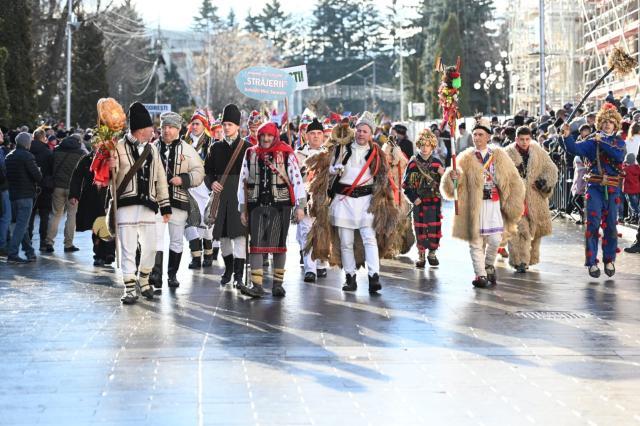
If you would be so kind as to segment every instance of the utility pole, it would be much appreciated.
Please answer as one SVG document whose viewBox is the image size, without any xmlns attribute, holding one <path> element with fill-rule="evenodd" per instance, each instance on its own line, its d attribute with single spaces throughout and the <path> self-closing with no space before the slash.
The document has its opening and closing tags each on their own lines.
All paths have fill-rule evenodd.
<svg viewBox="0 0 640 426">
<path fill-rule="evenodd" d="M 371 88 L 372 94 L 372 110 L 376 110 L 375 88 L 376 90 L 376 66 L 375 57 L 373 60 L 373 67 L 372 86 L 372 90 Z"/>
<path fill-rule="evenodd" d="M 544 29 L 545 9 L 544 0 L 539 0 L 540 8 L 539 12 L 540 16 L 539 26 L 540 40 L 540 114 L 541 116 L 545 114 L 546 106 L 545 91 L 546 93 L 545 82 L 545 36 Z"/>
<path fill-rule="evenodd" d="M 403 38 L 402 35 L 399 39 L 399 51 L 400 55 L 399 59 L 400 77 L 400 121 L 404 123 L 404 79 L 403 74 L 404 76 L 403 69 Z"/>
<path fill-rule="evenodd" d="M 207 74 L 206 87 L 205 106 L 208 110 L 210 106 L 211 79 L 211 44 L 212 22 L 209 20 L 207 23 Z"/>
<path fill-rule="evenodd" d="M 66 108 L 66 126 L 68 130 L 71 126 L 71 94 L 72 62 L 72 37 L 73 27 L 75 24 L 75 17 L 72 10 L 72 0 L 68 0 L 68 11 L 67 34 L 67 75 Z"/>
</svg>

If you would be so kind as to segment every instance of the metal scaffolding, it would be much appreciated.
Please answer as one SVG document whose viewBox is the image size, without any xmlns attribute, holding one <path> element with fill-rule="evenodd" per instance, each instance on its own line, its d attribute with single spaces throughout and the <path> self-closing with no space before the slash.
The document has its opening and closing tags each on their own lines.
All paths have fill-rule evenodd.
<svg viewBox="0 0 640 426">
<path fill-rule="evenodd" d="M 580 52 L 584 62 L 584 86 L 589 87 L 607 71 L 607 57 L 611 49 L 615 46 L 620 46 L 634 57 L 638 58 L 639 52 L 640 0 L 580 0 L 579 4 L 581 11 L 583 25 L 584 39 Z M 613 75 L 607 78 L 603 84 L 592 95 L 591 100 L 601 100 L 605 98 L 609 91 L 613 91 L 617 99 L 629 93 L 632 99 L 640 100 L 638 89 L 638 68 L 634 72 L 622 79 Z"/>
</svg>

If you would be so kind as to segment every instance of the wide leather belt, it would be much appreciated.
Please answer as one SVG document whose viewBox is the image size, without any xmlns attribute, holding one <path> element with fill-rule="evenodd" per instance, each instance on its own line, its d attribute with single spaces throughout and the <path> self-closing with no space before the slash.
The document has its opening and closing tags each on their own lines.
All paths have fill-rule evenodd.
<svg viewBox="0 0 640 426">
<path fill-rule="evenodd" d="M 599 175 L 595 174 L 586 174 L 584 178 L 586 182 L 591 183 L 596 183 L 604 186 L 617 187 L 621 185 L 623 180 L 620 176 Z"/>
<path fill-rule="evenodd" d="M 373 191 L 372 185 L 368 185 L 364 186 L 359 186 L 353 189 L 353 190 L 349 195 L 349 197 L 356 198 L 363 197 L 368 195 L 372 195 Z M 342 184 L 339 183 L 337 186 L 337 194 L 345 194 L 352 185 Z"/>
</svg>

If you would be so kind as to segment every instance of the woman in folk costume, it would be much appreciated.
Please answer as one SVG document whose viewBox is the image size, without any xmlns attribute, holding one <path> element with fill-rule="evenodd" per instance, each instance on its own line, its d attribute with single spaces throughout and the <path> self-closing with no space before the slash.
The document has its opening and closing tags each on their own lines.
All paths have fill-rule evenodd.
<svg viewBox="0 0 640 426">
<path fill-rule="evenodd" d="M 518 273 L 525 273 L 529 265 L 539 264 L 541 238 L 551 234 L 552 230 L 551 217 L 549 209 L 549 201 L 558 177 L 558 170 L 546 151 L 537 142 L 533 142 L 531 130 L 525 126 L 520 126 L 516 132 L 516 141 L 507 146 L 505 150 L 514 163 L 525 185 L 525 212 L 518 224 L 517 232 L 509 237 L 509 263 L 515 268 Z"/>
<path fill-rule="evenodd" d="M 185 228 L 185 236 L 189 243 L 192 259 L 189 265 L 189 269 L 199 269 L 202 267 L 210 267 L 215 259 L 217 259 L 220 245 L 219 241 L 213 241 L 213 227 L 205 225 L 205 209 L 210 196 L 211 191 L 203 180 L 200 185 L 189 189 L 189 193 L 197 203 L 201 214 L 201 223 L 197 226 L 189 226 Z M 201 110 L 196 110 L 191 119 L 189 126 L 189 131 L 185 137 L 185 141 L 194 147 L 204 163 L 210 147 L 215 142 L 214 131 L 218 127 L 211 127 L 206 113 Z"/>
<path fill-rule="evenodd" d="M 622 117 L 613 104 L 605 103 L 596 116 L 596 122 L 597 132 L 580 142 L 576 142 L 576 137 L 572 134 L 569 126 L 565 124 L 562 129 L 563 142 L 567 151 L 575 155 L 580 155 L 584 160 L 589 172 L 584 176 L 587 182 L 587 192 L 585 197 L 587 214 L 585 239 L 586 243 L 585 251 L 586 257 L 585 265 L 588 269 L 589 275 L 595 278 L 600 276 L 597 257 L 598 249 L 599 229 L 603 229 L 602 245 L 605 274 L 610 277 L 615 274 L 615 263 L 616 255 L 619 251 L 617 244 L 617 226 L 618 206 L 622 200 L 621 188 L 623 172 L 622 167 L 625 151 L 625 142 L 616 134 L 621 126 Z"/>
<path fill-rule="evenodd" d="M 494 263 L 503 232 L 514 232 L 524 209 L 525 187 L 514 164 L 502 148 L 488 146 L 492 132 L 489 120 L 481 117 L 475 124 L 472 134 L 475 147 L 467 149 L 458 156 L 457 169 L 447 168 L 441 180 L 441 192 L 446 199 L 454 199 L 454 178 L 458 183 L 458 194 L 459 214 L 454 216 L 453 236 L 468 242 L 476 278 L 471 282 L 475 287 L 484 288 L 495 285 L 497 280 Z"/>
<path fill-rule="evenodd" d="M 379 280 L 380 263 L 379 259 L 389 254 L 395 243 L 394 239 L 399 220 L 399 212 L 389 181 L 389 167 L 385 157 L 373 139 L 375 125 L 373 116 L 368 112 L 364 112 L 357 122 L 355 135 L 348 125 L 340 124 L 334 128 L 329 151 L 310 157 L 306 163 L 308 171 L 314 175 L 309 189 L 312 199 L 310 214 L 315 220 L 308 238 L 306 250 L 311 250 L 315 259 L 328 260 L 330 264 L 342 266 L 346 274 L 346 281 L 342 291 L 353 291 L 357 289 L 356 268 L 367 264 L 370 294 L 377 293 L 382 287 Z"/>
<path fill-rule="evenodd" d="M 399 225 L 397 231 L 399 235 L 398 239 L 399 244 L 394 251 L 403 254 L 407 253 L 415 243 L 415 239 L 411 227 L 411 220 L 408 215 L 412 207 L 402 195 L 402 182 L 409 159 L 400 146 L 394 138 L 389 138 L 382 146 L 382 150 L 386 157 L 390 167 L 390 184 L 393 190 L 394 199 L 400 211 Z"/>
<path fill-rule="evenodd" d="M 296 156 L 292 148 L 280 140 L 277 126 L 272 121 L 260 126 L 257 132 L 258 144 L 248 149 L 243 159 L 240 180 L 237 192 L 242 224 L 249 227 L 250 233 L 249 251 L 251 270 L 250 282 L 239 286 L 242 293 L 254 297 L 260 297 L 264 294 L 263 285 L 263 254 L 273 253 L 274 270 L 272 294 L 275 297 L 284 297 L 286 293 L 283 287 L 287 246 L 287 238 L 292 207 L 295 211 L 295 219 L 298 223 L 303 219 L 306 206 L 306 194 Z"/>
<path fill-rule="evenodd" d="M 441 177 L 445 171 L 443 162 L 432 153 L 438 145 L 438 140 L 431 130 L 426 129 L 421 132 L 416 143 L 419 152 L 410 159 L 403 180 L 403 187 L 405 196 L 413 206 L 413 219 L 419 257 L 416 266 L 423 269 L 426 263 L 424 251 L 428 250 L 427 260 L 431 266 L 440 265 L 436 255 L 441 235 L 441 208 L 442 202 L 440 192 L 440 185 Z"/>
</svg>

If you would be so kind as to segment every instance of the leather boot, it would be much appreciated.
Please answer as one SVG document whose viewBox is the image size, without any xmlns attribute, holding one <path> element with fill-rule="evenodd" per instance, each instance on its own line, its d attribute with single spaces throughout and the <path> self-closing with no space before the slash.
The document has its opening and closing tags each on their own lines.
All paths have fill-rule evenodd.
<svg viewBox="0 0 640 426">
<path fill-rule="evenodd" d="M 283 297 L 287 294 L 283 286 L 283 283 L 285 271 L 284 269 L 275 269 L 274 273 L 273 278 L 272 297 Z"/>
<path fill-rule="evenodd" d="M 139 276 L 139 284 L 141 292 L 141 295 L 150 300 L 154 298 L 154 291 L 152 287 L 149 282 L 149 278 L 150 274 L 147 272 L 140 271 Z"/>
<path fill-rule="evenodd" d="M 225 270 L 221 278 L 221 285 L 225 285 L 229 283 L 230 282 L 232 277 L 234 260 L 233 255 L 227 255 L 229 256 L 224 256 L 223 259 L 225 266 Z"/>
<path fill-rule="evenodd" d="M 238 288 L 239 287 L 243 284 L 243 277 L 244 273 L 245 259 L 238 258 L 233 260 L 234 283 L 234 287 Z"/>
<path fill-rule="evenodd" d="M 376 294 L 380 289 L 381 291 L 382 287 L 379 281 L 379 275 L 380 274 L 376 273 L 372 276 L 369 276 L 369 293 L 372 294 Z"/>
<path fill-rule="evenodd" d="M 180 284 L 176 277 L 179 267 L 182 255 L 182 253 L 177 253 L 170 250 L 169 252 L 168 275 L 168 286 L 171 288 L 177 288 Z"/>
<path fill-rule="evenodd" d="M 346 281 L 342 288 L 343 291 L 350 292 L 356 291 L 357 289 L 356 275 L 346 274 Z"/>
<path fill-rule="evenodd" d="M 202 265 L 201 258 L 202 260 L 202 239 L 197 238 L 189 241 L 189 246 L 191 253 L 192 259 L 188 267 L 190 269 L 200 269 Z"/>
<path fill-rule="evenodd" d="M 123 296 L 121 298 L 121 302 L 124 304 L 135 304 L 138 298 L 136 288 L 136 283 L 135 279 L 127 279 L 123 282 L 125 287 Z"/>
<path fill-rule="evenodd" d="M 423 250 L 419 250 L 418 255 L 419 253 L 419 257 L 415 264 L 417 268 L 424 268 L 426 263 L 425 256 L 425 251 Z"/>
<path fill-rule="evenodd" d="M 202 267 L 211 267 L 213 262 L 218 255 L 214 256 L 213 241 L 211 240 L 203 239 L 203 258 Z"/>
<path fill-rule="evenodd" d="M 149 283 L 153 285 L 157 289 L 161 289 L 163 284 L 162 281 L 163 257 L 163 251 L 157 251 L 155 257 L 155 263 L 149 276 Z"/>
<path fill-rule="evenodd" d="M 264 295 L 263 282 L 263 274 L 264 274 L 262 269 L 255 270 L 251 269 L 251 276 L 249 281 L 246 285 L 242 284 L 238 287 L 241 293 L 245 295 L 249 296 L 253 298 L 259 298 Z"/>
</svg>

